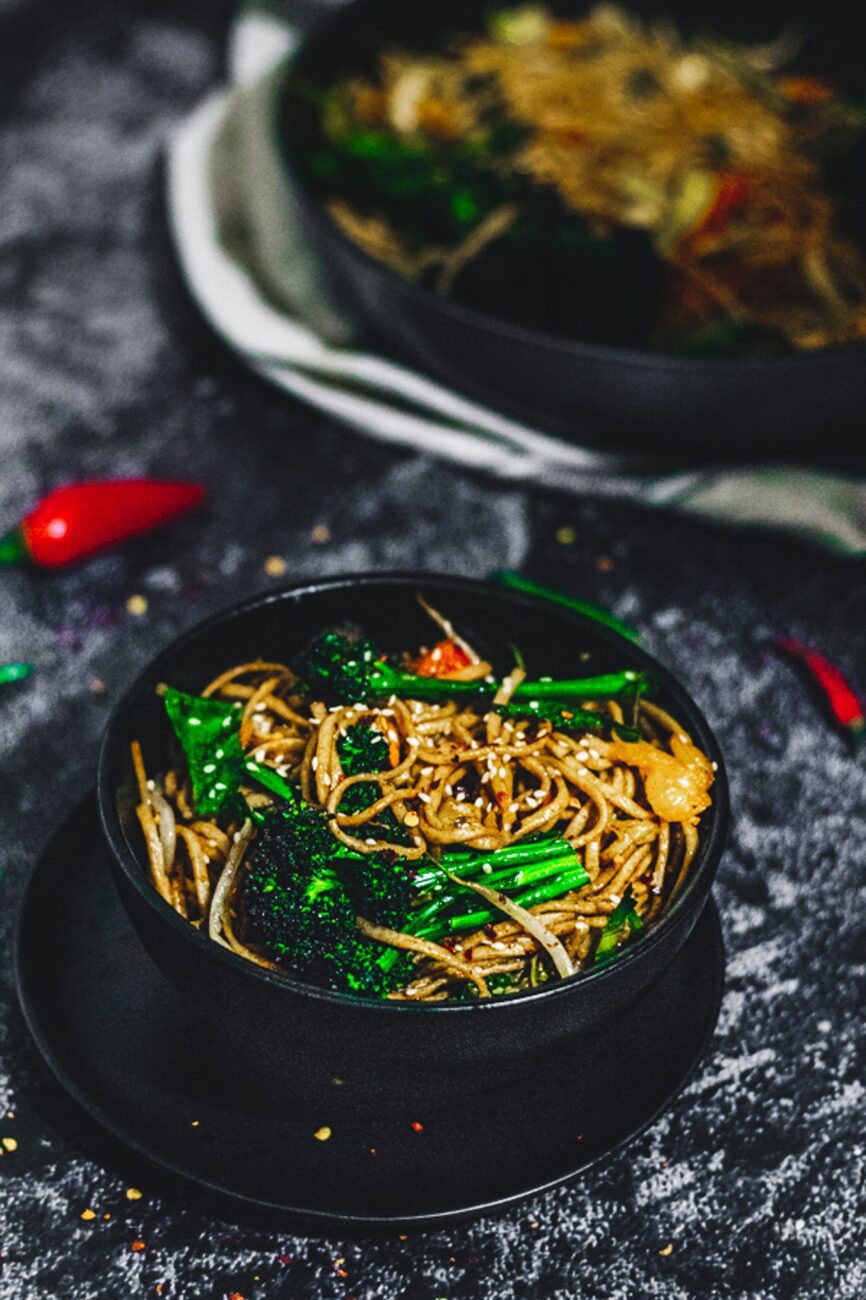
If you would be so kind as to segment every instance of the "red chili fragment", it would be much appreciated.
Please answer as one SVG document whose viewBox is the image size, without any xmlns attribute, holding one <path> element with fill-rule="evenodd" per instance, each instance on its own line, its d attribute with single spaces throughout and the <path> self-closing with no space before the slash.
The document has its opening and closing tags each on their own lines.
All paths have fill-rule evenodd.
<svg viewBox="0 0 866 1300">
<path fill-rule="evenodd" d="M 818 689 L 834 720 L 855 744 L 861 740 L 866 729 L 866 707 L 862 698 L 838 667 L 821 654 L 794 637 L 780 636 L 773 641 L 776 648 L 802 666 Z"/>
<path fill-rule="evenodd" d="M 419 1132 L 423 1131 L 423 1124 L 417 1121 L 413 1121 L 410 1126 L 414 1132 Z"/>
</svg>

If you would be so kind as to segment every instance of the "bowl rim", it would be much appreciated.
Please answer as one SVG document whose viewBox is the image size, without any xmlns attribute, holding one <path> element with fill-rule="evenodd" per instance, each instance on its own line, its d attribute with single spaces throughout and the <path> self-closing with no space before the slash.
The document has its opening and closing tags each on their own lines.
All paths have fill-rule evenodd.
<svg viewBox="0 0 866 1300">
<path fill-rule="evenodd" d="M 180 634 L 144 665 L 117 701 L 106 724 L 99 751 L 96 787 L 100 822 L 105 843 L 124 877 L 156 917 L 197 949 L 204 958 L 224 964 L 262 984 L 343 1008 L 389 1015 L 452 1015 L 474 1012 L 503 1014 L 505 1008 L 562 996 L 615 979 L 645 957 L 660 942 L 701 894 L 707 898 L 726 842 L 730 818 L 728 782 L 721 748 L 705 717 L 680 680 L 644 648 L 588 616 L 538 597 L 483 580 L 410 570 L 337 575 L 296 581 L 243 599 L 213 613 Z M 686 725 L 716 766 L 708 831 L 699 843 L 696 862 L 683 890 L 670 909 L 624 949 L 615 962 L 515 994 L 465 1002 L 426 1003 L 372 998 L 315 986 L 285 972 L 262 968 L 212 940 L 180 915 L 157 893 L 147 876 L 145 865 L 131 848 L 120 822 L 115 801 L 117 759 L 125 739 L 127 713 L 139 700 L 149 681 L 180 652 L 226 622 L 235 621 L 274 603 L 298 603 L 321 592 L 376 586 L 405 590 L 436 586 L 447 598 L 447 591 L 496 597 L 526 614 L 537 608 L 576 627 L 592 628 L 593 636 L 623 650 L 656 675 L 664 689 L 686 713 Z"/>
<path fill-rule="evenodd" d="M 354 14 L 370 6 L 372 0 L 344 0 L 318 17 L 282 65 L 272 106 L 271 123 L 278 157 L 289 189 L 303 199 L 308 219 L 315 221 L 341 249 L 357 257 L 369 272 L 376 274 L 392 289 L 422 308 L 476 330 L 494 333 L 518 345 L 557 354 L 564 358 L 581 359 L 600 366 L 658 367 L 677 375 L 682 373 L 712 375 L 767 369 L 778 374 L 799 366 L 844 365 L 854 354 L 866 354 L 866 339 L 783 355 L 724 357 L 691 357 L 643 348 L 598 343 L 537 329 L 446 299 L 404 277 L 354 243 L 329 216 L 315 188 L 297 168 L 285 123 L 285 106 L 291 92 L 294 69 L 312 53 L 327 43 L 333 33 L 347 27 Z"/>
</svg>

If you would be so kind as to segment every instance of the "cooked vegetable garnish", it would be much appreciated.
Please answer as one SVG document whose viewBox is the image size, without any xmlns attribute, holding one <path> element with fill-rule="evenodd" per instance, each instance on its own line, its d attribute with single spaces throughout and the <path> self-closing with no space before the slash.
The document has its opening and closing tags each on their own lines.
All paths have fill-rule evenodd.
<svg viewBox="0 0 866 1300">
<path fill-rule="evenodd" d="M 593 701 L 625 695 L 633 697 L 649 689 L 646 674 L 631 670 L 578 679 L 522 681 L 513 688 L 507 701 L 495 702 L 501 684 L 494 679 L 458 680 L 412 673 L 382 661 L 373 642 L 352 631 L 332 630 L 320 634 L 296 661 L 296 670 L 312 694 L 332 704 L 383 701 L 392 697 L 431 701 L 490 700 L 495 711 L 511 717 L 534 717 L 551 721 L 561 729 L 601 730 L 612 725 L 612 718 L 571 705 L 573 701 Z"/>
<path fill-rule="evenodd" d="M 701 815 L 709 805 L 714 768 L 672 717 L 646 698 L 646 675 L 630 670 L 569 679 L 530 678 L 517 650 L 510 671 L 496 670 L 440 613 L 421 602 L 446 638 L 413 654 L 387 657 L 359 633 L 325 631 L 289 666 L 256 660 L 221 673 L 199 696 L 159 687 L 183 757 L 149 779 L 139 745 L 132 745 L 140 820 L 154 886 L 172 907 L 243 958 L 348 994 L 424 1001 L 519 992 L 606 960 L 640 927 L 653 921 L 682 887 L 698 847 Z"/>
</svg>

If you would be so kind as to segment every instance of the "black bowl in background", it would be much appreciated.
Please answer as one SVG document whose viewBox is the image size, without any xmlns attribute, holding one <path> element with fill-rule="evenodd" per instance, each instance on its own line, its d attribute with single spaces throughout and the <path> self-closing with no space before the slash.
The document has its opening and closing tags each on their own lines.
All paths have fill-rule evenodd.
<svg viewBox="0 0 866 1300">
<path fill-rule="evenodd" d="M 140 674 L 112 714 L 101 748 L 97 796 L 116 886 L 142 943 L 193 1013 L 214 1025 L 225 1043 L 226 1066 L 246 1079 L 244 1086 L 276 1102 L 295 1096 L 403 1108 L 410 1097 L 446 1106 L 461 1096 L 539 1071 L 554 1070 L 562 1045 L 614 1013 L 645 990 L 674 959 L 705 906 L 729 825 L 727 786 L 718 744 L 696 705 L 675 679 L 643 650 L 595 621 L 537 599 L 469 580 L 403 573 L 340 578 L 297 586 L 249 600 L 207 620 L 174 642 Z M 431 624 L 414 597 L 420 590 L 497 663 L 507 665 L 515 642 L 535 671 L 562 675 L 574 671 L 581 653 L 580 671 L 596 672 L 629 667 L 652 670 L 659 684 L 658 702 L 671 709 L 718 767 L 713 806 L 703 817 L 700 846 L 688 884 L 667 915 L 634 942 L 611 965 L 522 994 L 482 1002 L 425 1005 L 365 999 L 325 990 L 255 966 L 210 940 L 172 910 L 151 886 L 134 809 L 137 798 L 128 747 L 133 738 L 141 741 L 149 771 L 161 769 L 170 730 L 154 688 L 161 680 L 194 692 L 228 665 L 258 657 L 288 659 L 320 628 L 347 620 L 357 621 L 380 644 L 393 651 L 429 640 Z"/>
<path fill-rule="evenodd" d="M 365 338 L 471 396 L 510 415 L 569 439 L 704 459 L 715 456 L 851 457 L 851 439 L 859 450 L 862 412 L 866 399 L 866 345 L 860 343 L 794 355 L 696 359 L 570 339 L 513 322 L 504 303 L 501 316 L 488 315 L 439 296 L 404 279 L 353 244 L 331 220 L 322 204 L 323 190 L 307 164 L 319 135 L 317 108 L 292 86 L 312 82 L 329 85 L 347 71 L 369 69 L 383 45 L 432 48 L 443 33 L 480 27 L 489 0 L 440 0 L 435 4 L 408 4 L 403 0 L 347 0 L 315 25 L 291 64 L 277 102 L 275 129 L 288 185 L 295 198 L 305 231 L 342 309 Z M 707 0 L 699 6 L 686 0 L 629 0 L 629 10 L 675 18 L 686 32 L 708 30 L 742 40 L 769 41 L 786 28 L 800 27 L 807 35 L 801 61 L 805 68 L 830 77 L 856 99 L 864 93 L 857 7 L 811 0 L 770 0 L 759 6 L 744 0 Z M 566 14 L 580 10 L 576 0 L 557 0 L 551 7 Z"/>
</svg>

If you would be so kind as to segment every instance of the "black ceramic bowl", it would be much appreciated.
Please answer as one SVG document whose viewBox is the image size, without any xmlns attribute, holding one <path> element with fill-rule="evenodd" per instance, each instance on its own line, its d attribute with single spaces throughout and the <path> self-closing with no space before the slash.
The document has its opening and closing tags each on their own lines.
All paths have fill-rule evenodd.
<svg viewBox="0 0 866 1300">
<path fill-rule="evenodd" d="M 177 640 L 145 669 L 116 708 L 106 731 L 99 762 L 98 799 L 116 885 L 142 943 L 196 1016 L 212 1022 L 225 1043 L 227 1068 L 247 1065 L 247 1079 L 273 1096 L 322 1098 L 339 1078 L 339 1099 L 405 1107 L 407 1097 L 432 1097 L 443 1104 L 467 1092 L 555 1066 L 561 1046 L 636 998 L 674 959 L 705 905 L 725 839 L 728 820 L 727 788 L 718 744 L 696 705 L 672 676 L 640 648 L 592 620 L 537 599 L 468 580 L 405 573 L 341 578 L 293 587 L 244 602 L 204 622 Z M 351 619 L 387 649 L 400 649 L 429 639 L 431 625 L 414 598 L 419 589 L 497 663 L 508 665 L 515 642 L 537 671 L 563 675 L 574 670 L 579 653 L 589 652 L 580 669 L 593 672 L 630 667 L 652 670 L 659 684 L 658 701 L 672 710 L 718 767 L 711 808 L 703 817 L 700 846 L 687 887 L 666 916 L 633 943 L 609 966 L 526 993 L 483 1002 L 426 1005 L 370 1000 L 325 990 L 257 967 L 211 941 L 173 911 L 151 886 L 134 810 L 136 797 L 128 743 L 138 737 L 151 771 L 161 766 L 170 730 L 153 687 L 162 680 L 194 692 L 226 666 L 260 656 L 287 660 L 323 627 Z"/>
<path fill-rule="evenodd" d="M 612 444 L 693 457 L 809 453 L 821 456 L 843 453 L 853 433 L 859 447 L 861 415 L 866 398 L 866 345 L 857 344 L 786 356 L 696 359 L 566 338 L 510 320 L 506 289 L 499 314 L 485 314 L 414 285 L 362 251 L 338 230 L 323 207 L 323 190 L 308 162 L 320 134 L 318 109 L 296 86 L 334 83 L 344 72 L 370 68 L 383 45 L 434 49 L 444 33 L 481 27 L 489 0 L 441 0 L 429 5 L 396 0 L 347 0 L 315 26 L 295 58 L 277 102 L 276 136 L 288 179 L 308 237 L 344 311 L 365 336 L 472 397 L 567 439 Z M 858 34 L 859 9 L 829 0 L 768 0 L 759 6 L 744 0 L 628 0 L 628 8 L 641 14 L 673 17 L 686 32 L 708 30 L 737 39 L 766 42 L 792 27 L 806 32 L 801 66 L 829 77 L 857 100 L 866 94 Z M 639 312 L 639 303 L 599 303 L 599 314 Z M 566 15 L 581 11 L 579 0 L 558 0 L 550 6 Z M 856 201 L 866 217 L 865 188 Z"/>
</svg>

